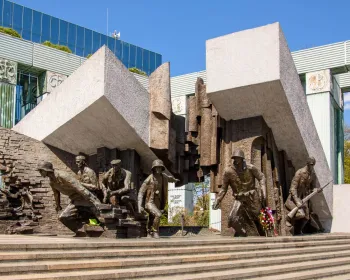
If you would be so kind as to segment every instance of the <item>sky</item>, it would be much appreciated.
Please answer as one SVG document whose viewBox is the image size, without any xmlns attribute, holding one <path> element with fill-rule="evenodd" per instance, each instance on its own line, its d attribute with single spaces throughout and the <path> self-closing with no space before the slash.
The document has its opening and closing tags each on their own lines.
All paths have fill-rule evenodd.
<svg viewBox="0 0 350 280">
<path fill-rule="evenodd" d="M 105 34 L 107 33 L 107 8 L 109 12 L 108 23 L 110 33 L 116 30 L 121 32 L 121 40 L 153 51 L 162 54 L 163 62 L 170 61 L 171 65 L 171 77 L 192 72 L 205 70 L 205 41 L 215 37 L 275 22 L 280 22 L 291 51 L 293 51 L 343 41 L 350 40 L 349 16 L 350 6 L 350 0 L 243 0 L 239 1 L 233 0 L 171 0 L 102 0 L 98 1 L 90 0 L 12 0 L 17 3 Z M 350 94 L 345 96 L 346 103 L 345 120 L 350 125 Z"/>
</svg>

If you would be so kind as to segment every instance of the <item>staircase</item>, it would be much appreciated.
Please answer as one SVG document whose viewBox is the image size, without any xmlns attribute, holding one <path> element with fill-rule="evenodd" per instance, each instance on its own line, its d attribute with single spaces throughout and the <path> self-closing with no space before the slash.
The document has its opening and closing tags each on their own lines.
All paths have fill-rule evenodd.
<svg viewBox="0 0 350 280">
<path fill-rule="evenodd" d="M 64 237 L 11 236 L 0 235 L 0 280 L 39 279 L 93 279 L 151 279 L 155 280 L 174 279 L 257 279 L 261 280 L 308 279 L 350 279 L 350 235 L 344 234 L 326 234 L 320 235 L 293 237 L 263 238 L 225 238 L 220 236 L 179 238 L 164 238 L 157 240 L 147 238 L 130 240 L 72 238 Z"/>
</svg>

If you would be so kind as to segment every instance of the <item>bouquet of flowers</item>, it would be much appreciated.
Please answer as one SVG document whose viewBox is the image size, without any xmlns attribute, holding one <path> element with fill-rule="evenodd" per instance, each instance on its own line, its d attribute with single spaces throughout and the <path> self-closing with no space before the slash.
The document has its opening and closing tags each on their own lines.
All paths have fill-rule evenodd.
<svg viewBox="0 0 350 280">
<path fill-rule="evenodd" d="M 259 221 L 262 227 L 266 234 L 267 236 L 267 232 L 271 230 L 274 230 L 274 235 L 276 236 L 277 233 L 275 229 L 275 223 L 272 211 L 270 207 L 265 207 L 260 210 L 259 219 Z"/>
</svg>

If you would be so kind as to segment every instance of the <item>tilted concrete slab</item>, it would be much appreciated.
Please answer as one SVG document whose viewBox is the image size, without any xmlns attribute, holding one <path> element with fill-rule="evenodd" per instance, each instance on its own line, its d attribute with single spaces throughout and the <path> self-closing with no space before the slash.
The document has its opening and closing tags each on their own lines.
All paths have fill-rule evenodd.
<svg viewBox="0 0 350 280">
<path fill-rule="evenodd" d="M 235 33 L 206 41 L 207 93 L 220 115 L 226 120 L 247 118 L 261 115 L 272 130 L 279 150 L 285 150 L 297 170 L 305 165 L 308 156 L 314 156 L 317 162 L 315 168 L 316 175 L 320 185 L 328 183 L 332 178 L 330 170 L 308 106 L 306 97 L 298 75 L 290 52 L 279 23 L 275 23 L 266 26 Z M 314 209 L 327 229 L 330 229 L 333 198 L 332 186 L 328 186 L 323 193 L 314 197 Z"/>
<path fill-rule="evenodd" d="M 149 95 L 147 91 L 123 65 L 107 47 L 102 47 L 23 119 L 12 129 L 15 131 L 74 154 L 81 152 L 88 154 L 95 154 L 97 148 L 104 146 L 109 148 L 128 149 L 135 149 L 141 157 L 141 163 L 143 167 L 150 170 L 151 163 L 156 157 L 149 147 Z"/>
</svg>

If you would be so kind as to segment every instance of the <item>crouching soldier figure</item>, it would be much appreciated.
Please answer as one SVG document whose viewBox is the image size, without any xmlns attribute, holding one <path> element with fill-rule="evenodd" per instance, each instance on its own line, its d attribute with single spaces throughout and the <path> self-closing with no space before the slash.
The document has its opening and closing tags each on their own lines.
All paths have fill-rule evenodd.
<svg viewBox="0 0 350 280">
<path fill-rule="evenodd" d="M 129 171 L 121 168 L 121 160 L 117 159 L 118 160 L 112 160 L 111 163 L 112 168 L 104 174 L 102 182 L 102 189 L 104 196 L 103 203 L 110 203 L 113 205 L 118 206 L 116 205 L 126 206 L 133 216 L 135 215 L 136 193 L 134 196 L 131 187 L 131 181 L 132 173 Z"/>
<path fill-rule="evenodd" d="M 90 218 L 92 216 L 103 222 L 103 221 L 99 216 L 99 212 L 98 208 L 101 203 L 97 197 L 87 189 L 73 176 L 64 171 L 54 170 L 52 163 L 48 162 L 43 162 L 38 164 L 37 169 L 43 178 L 48 177 L 50 181 L 50 185 L 54 194 L 54 198 L 56 203 L 56 212 L 62 210 L 60 203 L 60 193 L 66 195 L 71 199 L 70 203 L 59 216 L 59 220 L 67 227 L 71 230 L 76 233 L 76 236 L 86 236 L 84 229 L 84 221 L 81 219 L 84 214 L 88 214 L 84 217 Z"/>
<path fill-rule="evenodd" d="M 149 214 L 148 231 L 153 238 L 159 238 L 159 231 L 160 219 L 164 211 L 165 206 L 167 202 L 168 192 L 168 182 L 178 182 L 178 180 L 171 176 L 167 176 L 163 171 L 165 170 L 164 164 L 160 159 L 153 161 L 152 168 L 152 172 L 143 183 L 140 189 L 138 196 L 138 209 L 140 214 L 145 211 Z"/>
</svg>

